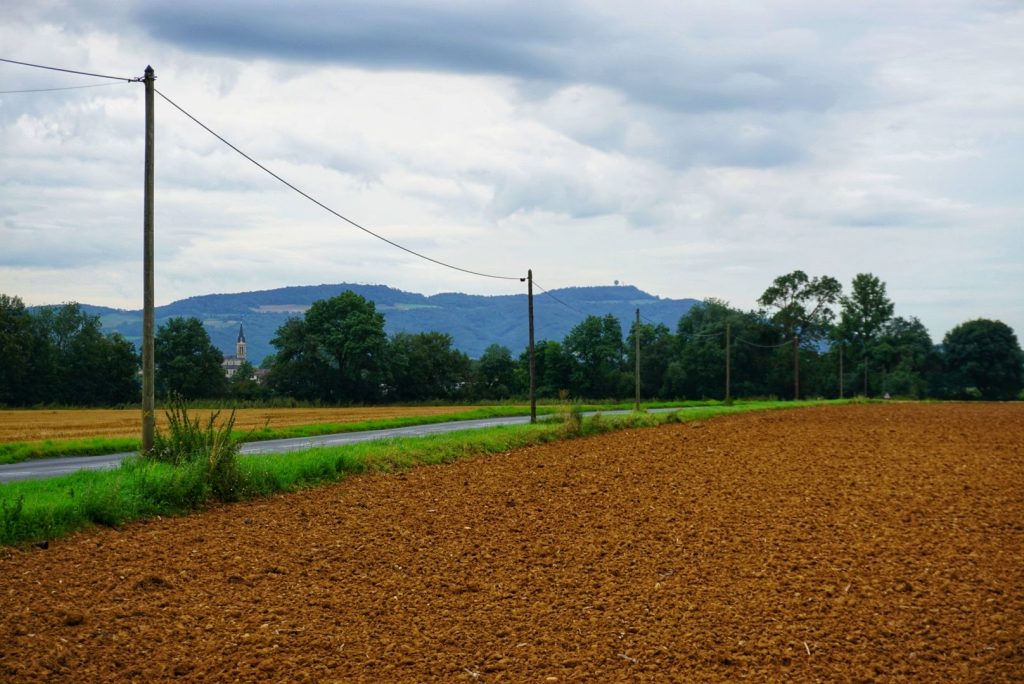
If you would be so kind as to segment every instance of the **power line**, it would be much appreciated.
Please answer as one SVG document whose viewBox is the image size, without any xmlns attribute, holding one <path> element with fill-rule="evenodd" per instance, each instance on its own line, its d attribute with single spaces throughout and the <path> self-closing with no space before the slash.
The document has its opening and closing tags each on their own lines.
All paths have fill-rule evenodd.
<svg viewBox="0 0 1024 684">
<path fill-rule="evenodd" d="M 640 315 L 641 320 L 655 326 L 659 325 L 663 325 L 662 324 L 651 319 L 646 316 L 642 313 Z"/>
<path fill-rule="evenodd" d="M 699 333 L 684 333 L 680 336 L 690 339 L 705 339 L 719 337 L 725 333 L 722 331 L 715 331 L 717 332 Z"/>
<path fill-rule="evenodd" d="M 132 78 L 107 75 L 55 67 L 23 62 L 4 58 L 0 58 L 0 62 L 2 62 L 30 67 L 79 75 L 129 82 L 141 82 L 143 77 L 132 77 Z"/>
<path fill-rule="evenodd" d="M 539 289 L 550 298 L 569 309 L 583 316 L 587 316 L 586 313 L 560 299 L 539 285 L 535 278 L 533 281 L 533 285 Z"/>
<path fill-rule="evenodd" d="M 748 341 L 742 338 L 737 337 L 735 340 L 746 345 L 760 348 L 771 349 L 777 348 L 791 344 L 793 342 L 790 340 L 785 341 L 778 344 L 770 345 L 765 345 Z"/>
<path fill-rule="evenodd" d="M 59 87 L 52 88 L 32 89 L 18 90 L 0 91 L 0 94 L 38 93 L 45 92 L 51 92 L 69 90 L 103 87 L 107 87 L 118 84 L 112 83 L 102 83 L 100 84 L 96 84 L 81 86 Z"/>
<path fill-rule="evenodd" d="M 497 279 L 522 281 L 523 277 L 518 276 L 510 276 L 496 275 L 459 267 L 430 257 L 406 247 L 383 236 L 367 228 L 339 213 L 300 189 L 272 171 L 218 134 L 161 92 L 154 88 L 157 94 L 191 120 L 227 146 L 256 166 L 292 190 L 336 217 L 372 236 L 392 246 L 425 260 L 450 269 L 478 276 Z"/>
<path fill-rule="evenodd" d="M 722 330 L 703 332 L 679 332 L 679 338 L 696 339 L 704 339 L 718 337 L 724 334 L 724 329 Z"/>
</svg>

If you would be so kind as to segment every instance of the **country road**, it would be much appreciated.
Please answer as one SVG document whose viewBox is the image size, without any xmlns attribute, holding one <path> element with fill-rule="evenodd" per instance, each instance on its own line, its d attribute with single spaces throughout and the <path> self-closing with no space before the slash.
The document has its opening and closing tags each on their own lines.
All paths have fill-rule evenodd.
<svg viewBox="0 0 1024 684">
<path fill-rule="evenodd" d="M 459 421 L 368 431 L 363 431 L 299 438 L 293 438 L 242 443 L 241 455 L 283 453 L 315 447 L 339 446 L 380 439 L 421 436 L 504 425 L 524 424 L 529 422 L 529 416 L 511 416 Z M 22 480 L 48 478 L 88 469 L 112 469 L 117 467 L 123 458 L 134 455 L 134 451 L 115 454 L 91 456 L 73 456 L 57 458 L 32 460 L 14 464 L 0 465 L 0 483 Z M 603 415 L 626 414 L 630 411 L 604 411 Z M 672 411 L 677 409 L 651 409 L 652 412 Z"/>
</svg>

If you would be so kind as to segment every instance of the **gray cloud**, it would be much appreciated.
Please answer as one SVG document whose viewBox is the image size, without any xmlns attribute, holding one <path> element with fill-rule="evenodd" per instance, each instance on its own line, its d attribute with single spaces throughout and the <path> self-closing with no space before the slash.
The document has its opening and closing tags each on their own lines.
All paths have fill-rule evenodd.
<svg viewBox="0 0 1024 684">
<path fill-rule="evenodd" d="M 145 3 L 39 1 L 13 4 L 0 27 L 4 56 L 118 74 L 152 61 L 162 90 L 255 157 L 331 206 L 382 233 L 449 262 L 500 270 L 531 264 L 547 287 L 623 279 L 667 296 L 721 296 L 747 307 L 775 275 L 796 268 L 848 278 L 869 270 L 886 280 L 902 314 L 921 315 L 937 337 L 967 314 L 999 317 L 1024 330 L 1013 294 L 1021 290 L 1024 241 L 1020 240 L 1024 101 L 1017 66 L 1023 59 L 1024 12 L 1018 3 L 968 0 L 866 0 L 856 3 L 769 0 L 765 3 L 573 0 L 562 3 L 428 1 Z M 141 96 L 135 84 L 51 94 L 0 97 L 0 277 L 6 289 L 34 300 L 58 291 L 63 278 L 104 304 L 135 297 L 141 172 Z M 159 101 L 157 167 L 161 298 L 343 279 L 378 280 L 417 291 L 503 291 L 398 254 L 297 198 Z M 81 84 L 73 77 L 0 65 L 4 88 Z"/>
<path fill-rule="evenodd" d="M 578 82 L 606 85 L 622 91 L 635 100 L 666 109 L 699 112 L 753 108 L 764 110 L 824 109 L 836 103 L 836 90 L 857 87 L 856 68 L 836 62 L 831 49 L 804 32 L 771 25 L 722 31 L 731 21 L 742 27 L 742 16 L 726 18 L 693 5 L 664 6 L 643 24 L 630 21 L 632 8 L 611 6 L 603 8 L 586 3 L 478 2 L 389 2 L 313 2 L 297 5 L 273 2 L 182 2 L 136 6 L 135 21 L 158 39 L 183 47 L 216 54 L 350 65 L 372 69 L 399 69 L 499 75 L 558 84 Z M 808 61 L 792 59 L 808 42 L 815 55 Z M 704 33 L 714 25 L 714 38 Z"/>
<path fill-rule="evenodd" d="M 156 37 L 186 47 L 223 54 L 358 64 L 368 68 L 430 70 L 549 77 L 558 73 L 557 62 L 553 57 L 583 19 L 553 5 L 509 2 L 492 3 L 336 2 L 312 2 L 299 5 L 266 2 L 175 2 L 153 7 L 148 4 L 138 5 L 134 19 Z"/>
</svg>

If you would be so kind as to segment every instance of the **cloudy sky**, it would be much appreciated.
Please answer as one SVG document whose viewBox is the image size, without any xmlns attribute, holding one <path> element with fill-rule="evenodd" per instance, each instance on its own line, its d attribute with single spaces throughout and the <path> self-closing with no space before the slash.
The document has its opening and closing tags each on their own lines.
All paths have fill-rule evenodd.
<svg viewBox="0 0 1024 684">
<path fill-rule="evenodd" d="M 152 63 L 160 92 L 277 173 L 345 216 L 409 248 L 470 270 L 515 278 L 531 267 L 543 288 L 625 282 L 662 297 L 717 297 L 749 309 L 775 276 L 797 269 L 850 282 L 855 273 L 872 272 L 886 282 L 899 315 L 920 317 L 936 340 L 957 323 L 977 317 L 998 318 L 1024 332 L 1024 3 L 998 0 L 692 2 L 688 1 L 338 1 L 4 2 L 0 52 L 2 58 L 133 78 Z M 135 309 L 142 307 L 143 86 L 0 63 L 0 91 L 97 86 L 72 90 L 0 94 L 0 290 L 34 304 L 76 301 Z M 199 294 L 336 282 L 380 283 L 416 292 L 522 293 L 520 282 L 473 276 L 425 262 L 360 232 L 282 186 L 158 98 L 156 180 L 157 304 Z"/>
</svg>

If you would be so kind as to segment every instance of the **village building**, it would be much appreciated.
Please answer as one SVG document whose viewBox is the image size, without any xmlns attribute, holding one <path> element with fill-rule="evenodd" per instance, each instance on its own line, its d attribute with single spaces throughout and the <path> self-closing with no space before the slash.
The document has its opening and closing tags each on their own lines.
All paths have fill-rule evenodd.
<svg viewBox="0 0 1024 684">
<path fill-rule="evenodd" d="M 231 378 L 237 371 L 241 365 L 247 361 L 246 354 L 246 341 L 243 327 L 240 323 L 239 333 L 236 343 L 236 350 L 235 355 L 224 357 L 222 364 L 226 377 Z"/>
</svg>

